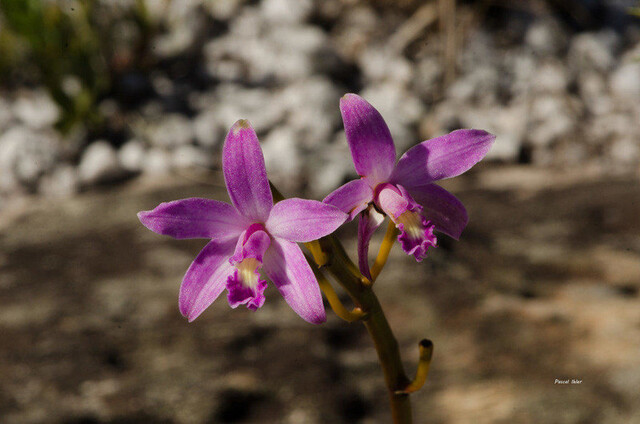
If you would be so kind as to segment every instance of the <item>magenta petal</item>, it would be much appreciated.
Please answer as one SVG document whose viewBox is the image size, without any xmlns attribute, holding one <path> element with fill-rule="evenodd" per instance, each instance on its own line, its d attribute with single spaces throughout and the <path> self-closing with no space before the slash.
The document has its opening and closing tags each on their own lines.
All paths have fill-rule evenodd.
<svg viewBox="0 0 640 424">
<path fill-rule="evenodd" d="M 408 189 L 423 186 L 435 181 L 460 175 L 468 170 L 486 155 L 493 143 L 495 136 L 483 130 L 456 130 L 446 135 L 422 142 L 407 151 L 399 160 L 389 181 L 400 184 Z"/>
<path fill-rule="evenodd" d="M 362 274 L 370 280 L 371 276 L 368 261 L 368 253 L 370 240 L 375 231 L 381 224 L 384 220 L 384 216 L 376 211 L 373 207 L 371 207 L 361 213 L 358 223 L 358 243 L 357 247 L 358 251 L 358 258 L 359 268 Z"/>
<path fill-rule="evenodd" d="M 179 299 L 180 311 L 190 322 L 197 318 L 222 292 L 226 286 L 227 280 L 235 268 L 230 264 L 229 259 L 234 250 L 235 240 L 231 239 L 223 242 L 212 241 L 200 252 L 187 271 L 181 284 Z"/>
<path fill-rule="evenodd" d="M 138 217 L 144 226 L 156 233 L 173 237 L 177 239 L 204 238 L 212 239 L 234 237 L 239 235 L 246 227 L 247 221 L 229 204 L 214 200 L 199 198 L 189 198 L 185 199 L 162 203 L 152 210 L 139 212 Z"/>
<path fill-rule="evenodd" d="M 346 136 L 352 156 L 356 170 L 359 175 L 369 177 L 375 184 L 386 181 L 393 169 L 396 157 L 395 147 L 389 130 L 383 118 L 375 108 L 360 96 L 353 94 L 346 94 L 340 101 L 340 107 L 344 124 Z"/>
<path fill-rule="evenodd" d="M 226 185 L 232 202 L 239 212 L 252 221 L 265 222 L 269 215 L 270 210 L 273 204 L 273 200 L 267 177 L 264 159 L 256 133 L 246 120 L 239 120 L 232 127 L 227 135 L 223 149 L 223 171 Z"/>
<path fill-rule="evenodd" d="M 277 238 L 274 238 L 270 247 L 265 254 L 264 263 L 264 269 L 266 273 L 276 286 L 290 307 L 304 320 L 313 324 L 320 324 L 327 320 L 318 283 L 299 246 L 293 242 Z"/>
<path fill-rule="evenodd" d="M 348 221 L 352 220 L 360 212 L 366 208 L 369 203 L 373 200 L 373 192 L 368 182 L 364 179 L 359 179 L 348 182 L 332 192 L 322 202 L 335 206 L 348 215 Z"/>
<path fill-rule="evenodd" d="M 347 215 L 336 207 L 319 201 L 294 198 L 289 198 L 275 204 L 265 225 L 271 235 L 295 242 L 307 242 L 318 239 L 331 233 L 346 221 Z"/>
<path fill-rule="evenodd" d="M 411 195 L 417 203 L 421 205 L 423 209 L 422 214 L 435 225 L 436 230 L 446 234 L 457 240 L 466 226 L 468 221 L 468 216 L 465 208 L 461 201 L 446 190 L 434 184 L 431 184 L 410 190 Z"/>
</svg>

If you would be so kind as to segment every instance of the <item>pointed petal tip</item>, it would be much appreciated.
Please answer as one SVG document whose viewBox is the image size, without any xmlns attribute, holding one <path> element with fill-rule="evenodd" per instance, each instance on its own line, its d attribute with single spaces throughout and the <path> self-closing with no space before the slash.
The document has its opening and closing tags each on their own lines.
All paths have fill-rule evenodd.
<svg viewBox="0 0 640 424">
<path fill-rule="evenodd" d="M 248 119 L 240 119 L 234 123 L 231 130 L 238 131 L 241 129 L 248 129 L 253 127 L 251 125 Z"/>
</svg>

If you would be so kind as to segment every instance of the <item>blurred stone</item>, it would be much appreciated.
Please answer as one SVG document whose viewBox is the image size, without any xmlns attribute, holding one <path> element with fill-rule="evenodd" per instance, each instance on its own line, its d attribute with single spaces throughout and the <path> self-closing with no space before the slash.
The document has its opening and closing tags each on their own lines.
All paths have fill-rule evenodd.
<svg viewBox="0 0 640 424">
<path fill-rule="evenodd" d="M 54 167 L 60 151 L 60 141 L 56 133 L 35 131 L 29 128 L 21 126 L 15 126 L 0 136 L 0 189 L 10 191 L 16 188 L 17 184 L 23 184 L 29 187 L 34 187 L 39 177 Z"/>
<path fill-rule="evenodd" d="M 562 98 L 551 96 L 543 96 L 535 99 L 531 107 L 531 115 L 530 130 L 528 133 L 528 138 L 534 145 L 541 146 L 548 146 L 561 136 L 572 130 L 574 123 L 572 118 L 569 113 L 567 104 Z"/>
<path fill-rule="evenodd" d="M 14 121 L 14 114 L 11 107 L 10 103 L 4 98 L 0 98 L 0 133 L 6 131 L 4 130 L 9 128 L 10 124 Z"/>
<path fill-rule="evenodd" d="M 300 23 L 305 21 L 311 14 L 314 6 L 312 0 L 262 0 L 260 5 L 262 14 L 266 20 L 273 24 L 279 24 L 277 25 Z"/>
<path fill-rule="evenodd" d="M 215 148 L 222 144 L 224 137 L 222 126 L 217 117 L 216 108 L 208 110 L 205 110 L 195 117 L 192 124 L 196 141 L 200 145 L 209 148 Z"/>
<path fill-rule="evenodd" d="M 598 72 L 593 71 L 589 72 L 584 72 L 578 75 L 577 81 L 579 93 L 585 105 L 592 114 L 599 115 L 609 113 L 613 107 L 604 78 L 598 73 Z"/>
<path fill-rule="evenodd" d="M 133 139 L 125 143 L 118 151 L 118 158 L 121 165 L 125 170 L 132 172 L 141 172 L 144 161 L 146 150 L 143 142 Z"/>
<path fill-rule="evenodd" d="M 268 173 L 278 187 L 282 186 L 285 191 L 295 191 L 300 189 L 302 182 L 300 178 L 300 173 L 302 169 L 302 158 L 299 151 L 296 134 L 294 130 L 288 127 L 278 127 L 270 131 L 261 144 Z"/>
<path fill-rule="evenodd" d="M 56 123 L 60 117 L 61 113 L 58 106 L 44 89 L 20 92 L 18 97 L 14 104 L 13 109 L 15 116 L 29 127 L 39 129 L 49 127 Z"/>
<path fill-rule="evenodd" d="M 194 138 L 193 128 L 189 119 L 182 115 L 178 114 L 167 114 L 158 122 L 151 123 L 148 132 L 148 136 L 152 144 L 166 148 L 171 148 L 191 143 Z"/>
<path fill-rule="evenodd" d="M 564 92 L 568 85 L 568 79 L 565 68 L 562 64 L 555 62 L 547 62 L 537 67 L 533 83 L 533 89 L 537 92 L 546 92 L 553 93 Z"/>
<path fill-rule="evenodd" d="M 143 164 L 143 172 L 152 175 L 160 175 L 167 174 L 171 171 L 173 162 L 171 154 L 164 149 L 156 148 L 150 148 L 148 151 Z"/>
<path fill-rule="evenodd" d="M 222 21 L 227 21 L 232 19 L 238 12 L 244 0 L 217 0 L 213 1 L 206 1 L 202 3 L 203 5 L 215 19 Z"/>
<path fill-rule="evenodd" d="M 344 131 L 340 131 L 336 136 L 334 141 L 325 148 L 323 148 L 309 165 L 309 188 L 313 196 L 317 198 L 324 198 L 331 192 L 346 182 L 347 179 L 356 177 L 355 171 L 350 152 L 346 140 Z"/>
<path fill-rule="evenodd" d="M 615 61 L 614 56 L 618 48 L 619 42 L 619 37 L 614 31 L 603 31 L 595 33 L 582 33 L 577 35 L 572 38 L 568 53 L 568 58 L 569 64 L 576 74 L 592 69 L 602 72 L 606 72 L 614 65 Z"/>
<path fill-rule="evenodd" d="M 82 184 L 90 184 L 107 182 L 121 176 L 123 171 L 118 160 L 118 155 L 114 147 L 106 141 L 100 140 L 90 144 L 83 153 L 78 168 L 78 175 L 79 179 Z"/>
<path fill-rule="evenodd" d="M 610 75 L 609 84 L 613 95 L 622 100 L 627 101 L 638 102 L 640 99 L 640 62 L 632 62 L 621 65 Z"/>
<path fill-rule="evenodd" d="M 386 80 L 392 80 L 404 84 L 408 84 L 412 78 L 412 65 L 405 57 L 394 54 L 381 46 L 373 46 L 364 50 L 360 56 L 358 61 L 364 76 L 368 82 L 378 82 Z"/>
<path fill-rule="evenodd" d="M 617 163 L 625 165 L 630 165 L 637 164 L 640 157 L 640 141 L 636 138 L 627 137 L 616 140 L 611 143 L 609 152 L 614 163 Z"/>
<path fill-rule="evenodd" d="M 63 164 L 57 166 L 51 173 L 42 177 L 39 184 L 39 192 L 47 197 L 60 198 L 65 198 L 70 197 L 78 192 L 79 188 L 78 170 L 73 166 L 68 164 Z"/>
<path fill-rule="evenodd" d="M 562 51 L 566 47 L 567 39 L 566 35 L 557 21 L 553 19 L 546 18 L 538 20 L 531 25 L 527 31 L 525 38 L 527 45 L 536 53 L 540 55 L 547 55 L 551 56 L 556 55 Z"/>
<path fill-rule="evenodd" d="M 212 165 L 212 156 L 202 149 L 192 145 L 184 145 L 186 146 L 181 146 L 174 150 L 173 155 L 173 166 L 176 168 L 210 168 Z"/>
</svg>

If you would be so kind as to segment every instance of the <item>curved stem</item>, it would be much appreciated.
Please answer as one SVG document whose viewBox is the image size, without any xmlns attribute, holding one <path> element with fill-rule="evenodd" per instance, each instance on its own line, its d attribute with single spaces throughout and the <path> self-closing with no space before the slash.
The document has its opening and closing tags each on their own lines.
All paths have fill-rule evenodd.
<svg viewBox="0 0 640 424">
<path fill-rule="evenodd" d="M 373 281 L 375 281 L 379 275 L 385 265 L 392 247 L 393 247 L 395 241 L 398 234 L 398 231 L 393 221 L 389 220 L 387 230 L 384 238 L 380 246 L 379 251 L 373 266 L 371 269 L 371 276 Z"/>
<path fill-rule="evenodd" d="M 316 275 L 320 287 L 328 301 L 331 307 L 338 317 L 348 322 L 353 322 L 361 319 L 365 319 L 368 315 L 359 307 L 355 307 L 351 312 L 343 305 L 335 291 L 327 279 L 319 271 Z"/>
<path fill-rule="evenodd" d="M 419 350 L 420 354 L 419 361 L 414 380 L 409 385 L 399 392 L 407 394 L 417 391 L 425 384 L 429 371 L 433 350 L 433 344 L 430 340 L 424 339 L 419 343 Z"/>
</svg>

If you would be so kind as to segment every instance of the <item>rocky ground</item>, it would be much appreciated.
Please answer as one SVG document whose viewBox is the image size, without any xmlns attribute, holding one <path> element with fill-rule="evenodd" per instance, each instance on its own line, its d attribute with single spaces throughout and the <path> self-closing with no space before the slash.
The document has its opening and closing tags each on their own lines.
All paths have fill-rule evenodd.
<svg viewBox="0 0 640 424">
<path fill-rule="evenodd" d="M 230 309 L 222 299 L 190 325 L 178 314 L 177 295 L 181 276 L 204 242 L 177 241 L 151 233 L 139 224 L 134 213 L 163 201 L 190 196 L 204 196 L 227 200 L 219 173 L 172 178 L 141 178 L 117 187 L 87 193 L 65 200 L 29 199 L 1 211 L 0 222 L 0 422 L 10 424 L 49 423 L 383 423 L 389 420 L 383 381 L 373 349 L 362 325 L 343 323 L 330 312 L 328 322 L 321 326 L 308 325 L 291 311 L 273 288 L 268 289 L 266 305 L 257 312 Z M 588 423 L 625 424 L 640 421 L 640 307 L 640 186 L 635 177 L 603 178 L 584 168 L 555 171 L 527 166 L 485 166 L 446 185 L 465 202 L 472 220 L 459 243 L 443 238 L 429 258 L 419 265 L 395 248 L 376 288 L 398 338 L 409 373 L 415 368 L 418 341 L 426 336 L 435 342 L 433 366 L 426 388 L 413 396 L 416 423 Z M 350 253 L 355 249 L 353 224 L 341 232 Z M 581 384 L 555 385 L 555 379 L 578 379 Z"/>
<path fill-rule="evenodd" d="M 617 175 L 636 171 L 640 162 L 640 61 L 640 25 L 626 10 L 636 2 L 570 1 L 566 10 L 546 1 L 526 2 L 512 8 L 490 2 L 459 3 L 451 64 L 443 60 L 444 33 L 439 30 L 436 3 L 404 0 L 396 4 L 387 1 L 229 0 L 206 2 L 195 0 L 175 0 L 168 2 L 145 1 L 152 20 L 161 29 L 149 40 L 152 69 L 120 74 L 111 92 L 97 107 L 107 126 L 100 132 L 87 132 L 81 123 L 63 136 L 54 127 L 62 112 L 43 87 L 5 87 L 0 104 L 0 208 L 23 194 L 36 193 L 50 197 L 67 197 L 98 184 L 126 179 L 138 174 L 165 175 L 187 168 L 212 168 L 226 131 L 238 118 L 248 118 L 259 132 L 271 176 L 283 187 L 316 195 L 327 194 L 353 172 L 346 148 L 337 102 L 345 92 L 358 92 L 379 108 L 389 125 L 400 152 L 425 139 L 462 127 L 483 128 L 499 136 L 489 159 L 510 163 L 526 163 L 559 168 L 581 164 L 598 168 L 603 175 Z M 104 2 L 105 12 L 115 14 L 132 0 L 114 3 Z M 70 77 L 62 82 L 69 93 L 78 82 Z M 128 24 L 121 30 L 126 34 L 137 31 Z"/>
</svg>

